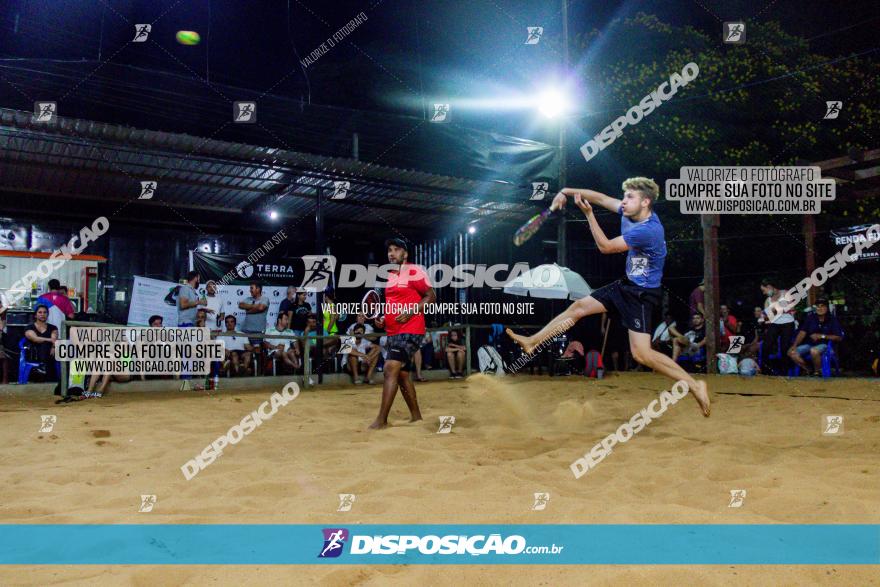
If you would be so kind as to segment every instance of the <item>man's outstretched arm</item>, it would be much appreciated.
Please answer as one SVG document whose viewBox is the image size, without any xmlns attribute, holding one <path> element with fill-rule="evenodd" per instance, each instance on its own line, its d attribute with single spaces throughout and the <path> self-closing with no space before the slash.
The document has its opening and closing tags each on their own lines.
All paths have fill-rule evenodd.
<svg viewBox="0 0 880 587">
<path fill-rule="evenodd" d="M 575 188 L 563 188 L 554 200 L 554 204 L 556 204 L 556 208 L 564 207 L 568 197 L 573 197 L 579 195 L 588 202 L 593 205 L 597 205 L 607 209 L 612 212 L 617 213 L 623 201 L 592 190 Z"/>
</svg>

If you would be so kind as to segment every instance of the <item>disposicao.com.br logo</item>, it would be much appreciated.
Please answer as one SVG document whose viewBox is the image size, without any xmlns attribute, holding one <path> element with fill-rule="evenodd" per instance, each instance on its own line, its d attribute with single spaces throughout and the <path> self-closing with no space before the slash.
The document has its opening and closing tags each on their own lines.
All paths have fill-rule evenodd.
<svg viewBox="0 0 880 587">
<path fill-rule="evenodd" d="M 528 546 L 525 537 L 515 534 L 504 537 L 500 534 L 478 535 L 350 535 L 347 528 L 327 528 L 323 531 L 323 547 L 317 558 L 339 557 L 343 552 L 345 543 L 350 542 L 349 555 L 404 555 L 411 554 L 430 555 L 467 555 L 476 556 L 496 554 L 501 555 L 560 554 L 564 547 L 554 544 L 547 546 Z"/>
</svg>

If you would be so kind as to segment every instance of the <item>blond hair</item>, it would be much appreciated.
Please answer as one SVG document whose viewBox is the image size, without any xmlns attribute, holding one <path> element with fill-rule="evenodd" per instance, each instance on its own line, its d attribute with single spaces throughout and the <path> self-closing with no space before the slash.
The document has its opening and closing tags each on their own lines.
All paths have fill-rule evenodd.
<svg viewBox="0 0 880 587">
<path fill-rule="evenodd" d="M 644 177 L 633 177 L 625 180 L 622 185 L 623 192 L 630 190 L 640 192 L 643 198 L 647 198 L 649 201 L 648 209 L 652 209 L 654 203 L 659 196 L 659 185 L 652 179 Z"/>
</svg>

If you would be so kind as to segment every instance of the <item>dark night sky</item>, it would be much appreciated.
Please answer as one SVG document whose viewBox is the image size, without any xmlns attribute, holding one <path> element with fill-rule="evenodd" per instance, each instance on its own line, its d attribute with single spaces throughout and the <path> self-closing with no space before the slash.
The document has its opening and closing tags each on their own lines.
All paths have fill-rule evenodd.
<svg viewBox="0 0 880 587">
<path fill-rule="evenodd" d="M 557 41 L 561 28 L 560 1 L 491 0 L 441 1 L 383 0 L 376 2 L 285 0 L 37 0 L 5 2 L 0 13 L 0 58 L 34 57 L 67 60 L 101 59 L 185 75 L 209 77 L 212 81 L 275 93 L 295 97 L 308 94 L 293 47 L 304 57 L 362 10 L 369 19 L 308 69 L 313 103 L 421 116 L 422 104 L 447 95 L 450 99 L 523 90 L 532 92 L 559 70 L 561 52 Z M 788 32 L 813 39 L 813 51 L 833 56 L 859 52 L 876 45 L 875 34 L 880 23 L 880 3 L 829 1 L 772 0 L 757 2 L 710 0 L 600 2 L 593 0 L 573 0 L 570 4 L 570 36 L 604 27 L 611 18 L 647 11 L 672 24 L 688 24 L 715 35 L 720 29 L 719 19 L 753 18 L 779 21 Z M 534 121 L 529 113 L 507 113 L 497 116 L 459 112 L 458 122 L 525 136 L 533 134 Z M 165 48 L 125 46 L 137 22 L 154 22 L 153 38 Z M 546 42 L 539 47 L 523 46 L 526 25 L 544 25 Z M 203 42 L 197 47 L 183 47 L 173 40 L 178 29 L 198 30 Z"/>
</svg>

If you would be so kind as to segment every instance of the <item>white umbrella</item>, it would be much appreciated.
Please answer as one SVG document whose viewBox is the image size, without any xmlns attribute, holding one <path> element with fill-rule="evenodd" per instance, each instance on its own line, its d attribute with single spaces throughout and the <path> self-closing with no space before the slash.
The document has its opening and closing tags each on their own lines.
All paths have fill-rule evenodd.
<svg viewBox="0 0 880 587">
<path fill-rule="evenodd" d="M 567 268 L 553 264 L 544 264 L 536 267 L 516 277 L 505 284 L 503 292 L 515 295 L 549 299 L 563 299 L 576 300 L 589 296 L 592 290 L 583 278 L 575 272 Z"/>
</svg>

